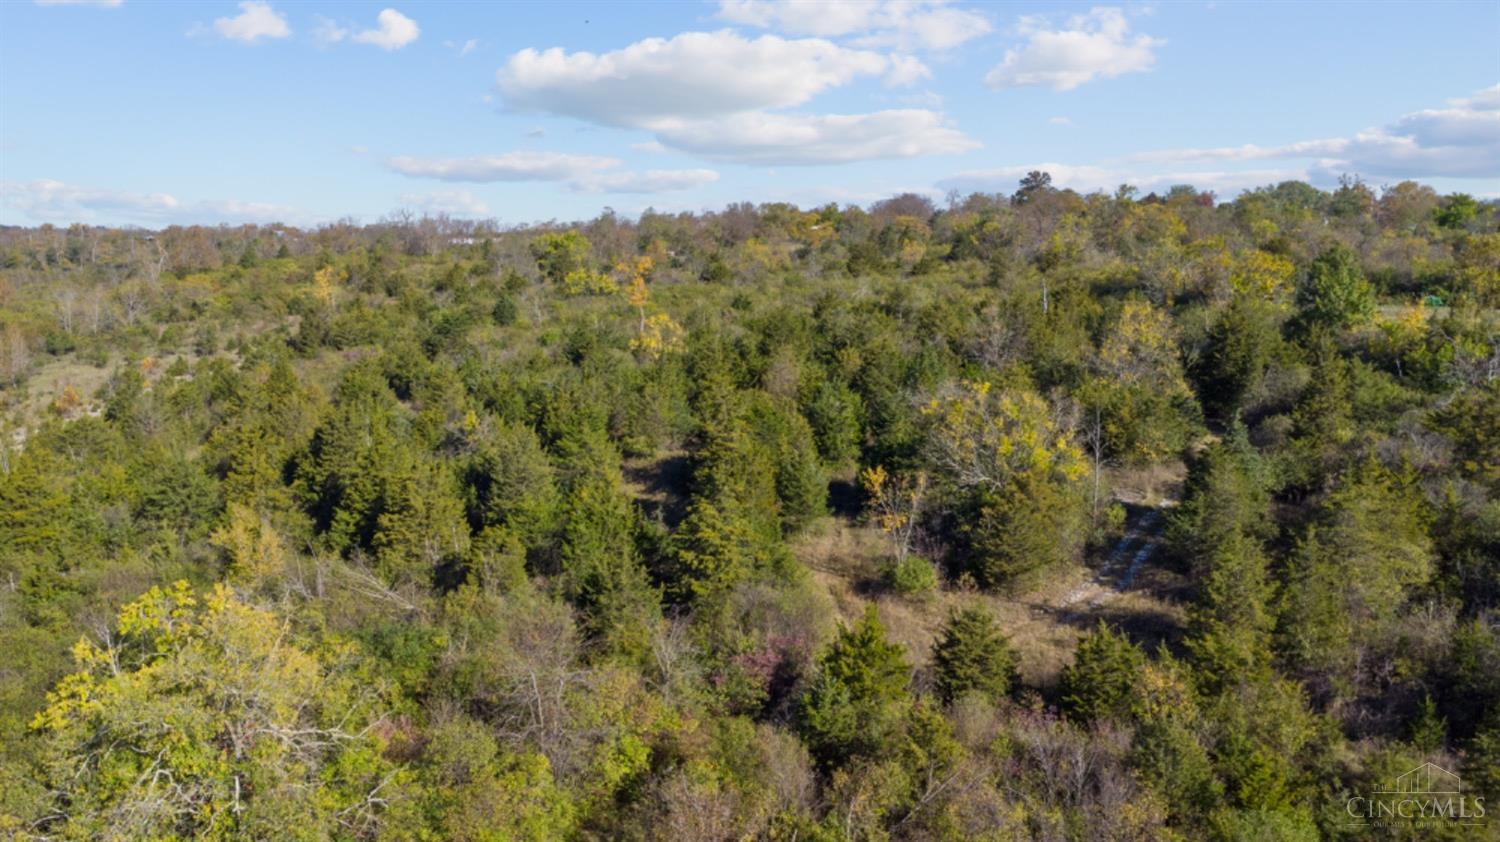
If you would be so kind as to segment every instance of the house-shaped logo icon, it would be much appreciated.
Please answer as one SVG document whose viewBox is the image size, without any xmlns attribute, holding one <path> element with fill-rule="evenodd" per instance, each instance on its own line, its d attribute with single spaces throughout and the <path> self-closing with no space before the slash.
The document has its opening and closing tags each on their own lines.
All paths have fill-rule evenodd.
<svg viewBox="0 0 1500 842">
<path fill-rule="evenodd" d="M 1407 794 L 1459 794 L 1461 787 L 1461 780 L 1458 775 L 1428 761 L 1396 778 L 1394 788 L 1389 790 L 1381 790 L 1377 792 Z"/>
</svg>

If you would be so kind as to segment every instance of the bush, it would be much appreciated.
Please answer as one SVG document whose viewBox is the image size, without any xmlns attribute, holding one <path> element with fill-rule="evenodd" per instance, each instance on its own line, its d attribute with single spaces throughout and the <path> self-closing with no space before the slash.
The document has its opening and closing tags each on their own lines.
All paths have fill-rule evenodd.
<svg viewBox="0 0 1500 842">
<path fill-rule="evenodd" d="M 885 568 L 884 577 L 888 586 L 896 592 L 904 596 L 915 596 L 928 594 L 936 589 L 938 584 L 938 575 L 935 565 L 927 559 L 916 555 L 910 555 L 903 559 L 890 562 Z"/>
</svg>

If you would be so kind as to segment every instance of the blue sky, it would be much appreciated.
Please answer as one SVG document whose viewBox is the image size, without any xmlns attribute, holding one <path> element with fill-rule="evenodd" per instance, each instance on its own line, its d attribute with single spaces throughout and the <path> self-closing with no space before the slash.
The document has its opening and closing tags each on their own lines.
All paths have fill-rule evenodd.
<svg viewBox="0 0 1500 842">
<path fill-rule="evenodd" d="M 593 217 L 599 210 L 698 210 L 743 200 L 865 204 L 896 192 L 1010 191 L 1026 169 L 1047 168 L 1062 187 L 1109 190 L 1126 181 L 1147 191 L 1185 182 L 1229 196 L 1248 186 L 1301 177 L 1327 187 L 1346 171 L 1378 186 L 1409 178 L 1486 197 L 1500 193 L 1500 2 L 1058 4 L 743 0 L 665 3 L 379 3 L 270 0 L 266 2 L 85 2 L 0 0 L 0 222 L 135 224 L 373 221 L 399 208 L 516 223 Z"/>
</svg>

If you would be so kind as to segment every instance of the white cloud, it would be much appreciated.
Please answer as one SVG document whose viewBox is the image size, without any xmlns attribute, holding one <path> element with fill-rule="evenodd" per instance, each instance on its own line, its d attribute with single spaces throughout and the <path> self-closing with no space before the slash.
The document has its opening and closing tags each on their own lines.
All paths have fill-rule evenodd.
<svg viewBox="0 0 1500 842">
<path fill-rule="evenodd" d="M 719 180 L 719 173 L 708 169 L 689 169 L 685 170 L 650 170 L 639 172 L 597 173 L 586 175 L 570 183 L 570 188 L 577 192 L 598 193 L 656 193 L 692 189 Z"/>
<path fill-rule="evenodd" d="M 963 191 L 1012 192 L 1019 178 L 1033 169 L 1051 173 L 1055 185 L 1084 191 L 1109 190 L 1125 182 L 1144 190 L 1164 190 L 1175 184 L 1189 184 L 1227 196 L 1242 190 L 1293 179 L 1331 186 L 1342 174 L 1357 174 L 1377 183 L 1385 180 L 1447 178 L 1485 180 L 1468 192 L 1479 194 L 1494 193 L 1500 174 L 1500 85 L 1468 97 L 1449 100 L 1446 108 L 1421 110 L 1401 116 L 1384 127 L 1368 129 L 1347 138 L 1329 138 L 1274 145 L 1243 144 L 1238 146 L 1168 149 L 1138 153 L 1089 166 L 1051 162 L 959 173 L 940 182 L 940 186 Z M 1270 169 L 1231 169 L 1235 164 L 1275 161 Z"/>
<path fill-rule="evenodd" d="M 1003 62 L 990 71 L 985 80 L 986 84 L 996 89 L 1030 86 L 1047 86 L 1060 91 L 1071 90 L 1098 77 L 1108 78 L 1151 69 L 1155 61 L 1155 50 L 1166 42 L 1143 34 L 1131 36 L 1124 12 L 1116 7 L 1095 7 L 1085 14 L 1072 16 L 1064 29 L 1049 29 L 1046 20 L 1034 16 L 1022 17 L 1018 31 L 1028 39 L 1020 49 L 1007 50 Z"/>
<path fill-rule="evenodd" d="M 575 179 L 595 171 L 619 166 L 620 160 L 606 157 L 545 152 L 518 151 L 501 155 L 458 158 L 418 158 L 402 156 L 389 159 L 386 163 L 392 170 L 407 176 L 461 182 L 561 181 Z"/>
<path fill-rule="evenodd" d="M 414 207 L 430 214 L 446 214 L 452 216 L 480 217 L 488 215 L 490 210 L 486 203 L 466 190 L 452 190 L 421 194 L 404 194 L 399 198 L 402 204 Z"/>
<path fill-rule="evenodd" d="M 523 50 L 513 55 L 497 75 L 498 88 L 511 108 L 569 116 L 600 125 L 649 130 L 662 145 L 725 160 L 802 164 L 839 162 L 957 152 L 978 146 L 933 111 L 912 109 L 853 115 L 784 114 L 774 111 L 804 104 L 820 93 L 860 78 L 885 75 L 889 84 L 911 84 L 931 72 L 914 57 L 845 48 L 822 39 L 785 39 L 768 34 L 751 40 L 729 30 L 709 33 L 684 33 L 669 39 L 651 38 L 608 53 Z"/>
<path fill-rule="evenodd" d="M 891 69 L 886 75 L 886 83 L 893 86 L 911 86 L 924 79 L 929 79 L 933 76 L 931 70 L 921 61 L 913 56 L 907 55 L 891 55 Z"/>
<path fill-rule="evenodd" d="M 359 32 L 353 36 L 352 41 L 373 45 L 389 51 L 397 50 L 416 40 L 419 36 L 420 29 L 414 20 L 391 8 L 381 10 L 377 17 L 377 28 Z"/>
<path fill-rule="evenodd" d="M 1048 124 L 1058 126 L 1065 126 L 1065 127 L 1074 125 L 1072 120 L 1070 118 L 1063 116 L 1056 116 L 1048 119 Z"/>
<path fill-rule="evenodd" d="M 349 30 L 331 19 L 318 15 L 318 23 L 313 32 L 314 39 L 321 44 L 326 45 L 336 44 L 344 40 L 349 34 Z"/>
<path fill-rule="evenodd" d="M 292 34 L 285 17 L 262 0 L 246 0 L 238 4 L 242 13 L 234 17 L 219 18 L 214 21 L 212 29 L 222 37 L 247 43 L 254 43 L 262 38 L 279 39 L 288 37 Z"/>
<path fill-rule="evenodd" d="M 659 154 L 667 152 L 667 148 L 661 143 L 655 140 L 651 140 L 631 144 L 630 148 L 635 151 L 652 154 Z"/>
<path fill-rule="evenodd" d="M 556 182 L 565 184 L 575 192 L 602 193 L 648 193 L 688 189 L 718 180 L 718 172 L 705 169 L 678 170 L 618 171 L 621 161 L 608 157 L 546 152 L 518 151 L 501 155 L 458 158 L 429 158 L 397 157 L 386 160 L 387 167 L 403 175 L 454 182 L 490 183 L 495 182 Z"/>
<path fill-rule="evenodd" d="M 498 87 L 510 108 L 548 112 L 613 126 L 646 127 L 661 119 L 708 118 L 757 109 L 802 105 L 818 93 L 861 77 L 887 72 L 891 62 L 879 53 L 848 49 L 821 39 L 788 40 L 769 35 L 750 40 L 728 30 L 682 33 L 670 39 L 649 38 L 608 53 L 523 50 L 513 55 L 497 74 Z"/>
<path fill-rule="evenodd" d="M 1404 115 L 1386 126 L 1368 129 L 1348 138 L 1319 139 L 1272 146 L 1249 144 L 1231 147 L 1171 149 L 1135 154 L 1125 161 L 1173 166 L 1204 161 L 1229 161 L 1314 159 L 1313 175 L 1325 181 L 1344 173 L 1355 173 L 1374 178 L 1500 178 L 1500 86 L 1494 86 L 1467 98 L 1450 100 L 1447 108 L 1422 110 Z"/>
<path fill-rule="evenodd" d="M 301 218 L 297 212 L 285 206 L 236 200 L 212 200 L 185 202 L 167 193 L 141 193 L 84 187 L 48 179 L 26 182 L 0 182 L 0 205 L 14 209 L 39 222 L 60 222 L 91 221 L 103 216 L 111 219 L 150 224 L 289 221 Z"/>
<path fill-rule="evenodd" d="M 1231 147 L 1189 148 L 1157 150 L 1126 156 L 1125 160 L 1136 163 L 1166 164 L 1173 165 L 1204 161 L 1238 161 L 1322 156 L 1338 154 L 1349 147 L 1349 140 L 1334 138 L 1330 139 L 1306 141 L 1276 146 L 1263 146 L 1255 144 L 1246 144 Z"/>
<path fill-rule="evenodd" d="M 443 46 L 456 52 L 459 58 L 466 56 L 474 51 L 477 47 L 479 43 L 477 39 L 469 39 L 461 43 L 450 41 L 443 42 Z"/>
<path fill-rule="evenodd" d="M 1500 110 L 1500 83 L 1491 87 L 1481 90 L 1472 97 L 1465 98 L 1449 99 L 1448 104 L 1453 107 L 1480 110 Z"/>
<path fill-rule="evenodd" d="M 992 29 L 989 21 L 977 12 L 953 7 L 941 0 L 759 0 L 720 0 L 719 17 L 735 24 L 776 29 L 789 34 L 825 37 L 859 36 L 854 43 L 863 46 L 892 47 L 901 50 L 947 50 L 986 33 Z"/>
<path fill-rule="evenodd" d="M 715 158 L 758 164 L 810 165 L 958 153 L 979 147 L 978 143 L 946 124 L 940 114 L 922 109 L 893 109 L 866 114 L 844 115 L 818 115 L 751 113 L 733 115 L 713 121 L 688 121 L 658 127 L 658 137 L 668 146 Z"/>
</svg>

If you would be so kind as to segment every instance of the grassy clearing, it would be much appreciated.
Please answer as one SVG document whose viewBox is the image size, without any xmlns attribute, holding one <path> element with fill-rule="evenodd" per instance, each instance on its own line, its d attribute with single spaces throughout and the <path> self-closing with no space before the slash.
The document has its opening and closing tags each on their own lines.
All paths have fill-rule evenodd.
<svg viewBox="0 0 1500 842">
<path fill-rule="evenodd" d="M 1067 597 L 1091 579 L 1091 571 L 1081 565 L 1048 577 L 1047 583 L 1029 592 L 1007 595 L 962 590 L 947 582 L 938 591 L 920 598 L 901 598 L 883 587 L 879 568 L 889 549 L 879 530 L 833 515 L 814 524 L 791 545 L 794 553 L 810 569 L 816 586 L 828 594 L 839 621 L 849 623 L 874 603 L 890 638 L 906 647 L 914 664 L 921 670 L 929 664 L 931 645 L 951 610 L 977 604 L 989 608 L 1009 636 L 1019 655 L 1019 670 L 1027 684 L 1045 689 L 1055 686 L 1061 671 L 1070 661 L 1079 639 L 1101 619 L 1119 628 L 1151 649 L 1163 643 L 1170 645 L 1179 637 L 1184 618 L 1181 578 L 1161 568 L 1148 567 L 1128 591 L 1098 605 L 1066 603 Z M 1180 481 L 1169 474 L 1162 482 Z"/>
</svg>

